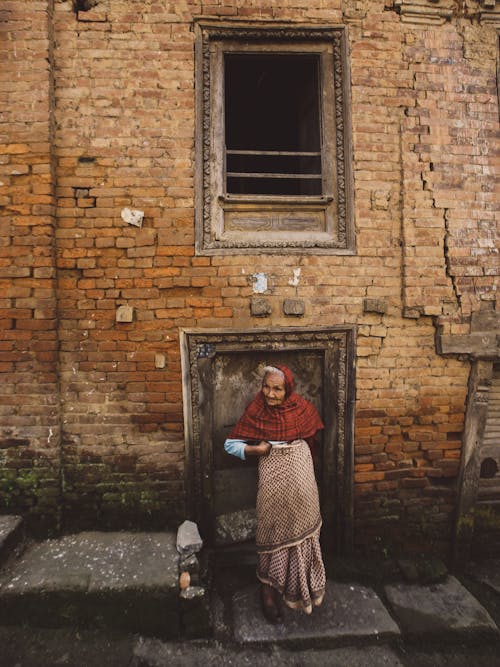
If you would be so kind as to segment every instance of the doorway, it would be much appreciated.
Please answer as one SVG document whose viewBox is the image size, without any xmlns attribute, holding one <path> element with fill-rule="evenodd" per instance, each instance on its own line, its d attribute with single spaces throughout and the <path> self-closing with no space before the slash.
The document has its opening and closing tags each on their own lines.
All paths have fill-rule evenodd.
<svg viewBox="0 0 500 667">
<path fill-rule="evenodd" d="M 354 384 L 354 328 L 318 328 L 311 330 L 288 328 L 245 331 L 182 331 L 182 348 L 187 462 L 187 492 L 191 518 L 197 521 L 206 542 L 215 548 L 227 546 L 253 538 L 257 481 L 257 460 L 242 461 L 226 453 L 223 445 L 231 429 L 248 404 L 260 389 L 262 368 L 266 365 L 285 364 L 293 371 L 296 383 L 296 391 L 314 404 L 326 425 L 320 439 L 320 454 L 316 468 L 323 520 L 322 543 L 324 550 L 330 554 L 349 553 L 352 545 L 352 463 Z"/>
</svg>

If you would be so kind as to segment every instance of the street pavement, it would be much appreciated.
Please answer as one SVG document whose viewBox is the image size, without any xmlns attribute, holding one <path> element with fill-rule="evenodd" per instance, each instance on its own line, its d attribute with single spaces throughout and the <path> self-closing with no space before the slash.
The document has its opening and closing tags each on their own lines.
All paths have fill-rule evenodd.
<svg viewBox="0 0 500 667">
<path fill-rule="evenodd" d="M 224 667 L 229 665 L 367 667 L 500 667 L 500 561 L 493 560 L 471 563 L 467 572 L 455 576 L 443 570 L 433 581 L 411 580 L 402 576 L 370 581 L 357 578 L 353 567 L 347 580 L 332 566 L 324 603 L 309 616 L 286 608 L 282 624 L 269 625 L 261 614 L 257 584 L 251 567 L 226 565 L 215 570 L 203 584 L 210 604 L 211 636 L 192 640 L 186 624 L 197 622 L 196 605 L 184 616 L 178 585 L 178 558 L 172 533 L 84 533 L 32 544 L 13 552 L 0 573 L 0 667 L 50 667 L 58 665 L 73 667 Z M 19 530 L 17 522 L 3 520 L 13 529 Z M 0 529 L 0 545 L 7 540 Z M 203 591 L 202 586 L 190 586 L 193 591 Z"/>
</svg>

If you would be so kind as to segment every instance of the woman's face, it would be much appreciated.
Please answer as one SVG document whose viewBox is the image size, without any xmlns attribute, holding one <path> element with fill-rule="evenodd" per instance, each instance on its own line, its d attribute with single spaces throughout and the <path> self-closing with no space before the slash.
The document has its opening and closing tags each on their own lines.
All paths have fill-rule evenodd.
<svg viewBox="0 0 500 667">
<path fill-rule="evenodd" d="M 275 373 L 268 373 L 264 378 L 262 386 L 262 391 L 264 395 L 266 403 L 270 406 L 277 406 L 283 403 L 286 393 L 284 379 L 279 375 Z"/>
</svg>

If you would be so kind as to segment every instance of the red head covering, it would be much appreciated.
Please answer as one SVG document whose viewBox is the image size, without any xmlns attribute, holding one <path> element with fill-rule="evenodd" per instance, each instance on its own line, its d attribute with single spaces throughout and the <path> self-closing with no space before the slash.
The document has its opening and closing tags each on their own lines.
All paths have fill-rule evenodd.
<svg viewBox="0 0 500 667">
<path fill-rule="evenodd" d="M 311 438 L 316 432 L 324 427 L 316 408 L 308 401 L 293 391 L 295 385 L 293 375 L 289 368 L 285 366 L 275 366 L 285 374 L 285 399 L 280 405 L 270 406 L 266 403 L 264 395 L 261 390 L 246 409 L 242 416 L 229 434 L 229 438 L 239 438 L 247 440 L 259 440 L 288 441 Z"/>
<path fill-rule="evenodd" d="M 294 392 L 295 388 L 295 381 L 292 373 L 289 368 L 283 365 L 278 365 L 273 367 L 276 368 L 282 372 L 284 376 L 286 397 L 290 396 Z"/>
</svg>

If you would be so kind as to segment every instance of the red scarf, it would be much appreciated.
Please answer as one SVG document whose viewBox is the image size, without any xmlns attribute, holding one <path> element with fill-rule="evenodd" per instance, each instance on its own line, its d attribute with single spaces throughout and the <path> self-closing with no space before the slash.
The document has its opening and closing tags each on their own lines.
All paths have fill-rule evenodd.
<svg viewBox="0 0 500 667">
<path fill-rule="evenodd" d="M 308 401 L 294 392 L 294 382 L 292 372 L 285 366 L 277 366 L 285 375 L 285 382 L 286 396 L 284 402 L 277 406 L 268 406 L 261 391 L 248 406 L 242 416 L 229 434 L 229 438 L 238 438 L 250 440 L 292 441 L 296 439 L 308 439 L 315 435 L 317 431 L 324 427 L 316 408 Z"/>
</svg>

